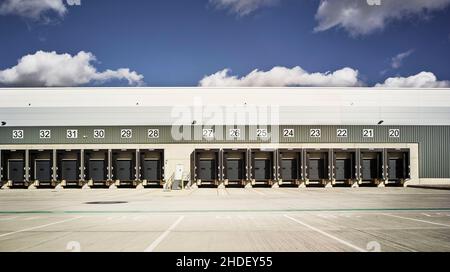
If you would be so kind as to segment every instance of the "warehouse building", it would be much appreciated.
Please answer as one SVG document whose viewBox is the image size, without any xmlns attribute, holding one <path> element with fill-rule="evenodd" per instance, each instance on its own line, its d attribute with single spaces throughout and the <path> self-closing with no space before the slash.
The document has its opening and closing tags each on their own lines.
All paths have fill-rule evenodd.
<svg viewBox="0 0 450 272">
<path fill-rule="evenodd" d="M 450 89 L 312 88 L 46 88 L 0 89 L 0 155 L 2 188 L 44 188 L 57 186 L 67 188 L 121 187 L 140 188 L 187 186 L 326 186 L 403 186 L 409 184 L 439 184 L 450 183 Z"/>
</svg>

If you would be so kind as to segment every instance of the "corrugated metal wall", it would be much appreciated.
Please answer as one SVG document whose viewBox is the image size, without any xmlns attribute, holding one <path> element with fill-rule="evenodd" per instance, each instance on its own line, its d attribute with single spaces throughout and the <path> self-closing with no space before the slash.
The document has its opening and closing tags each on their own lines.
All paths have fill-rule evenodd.
<svg viewBox="0 0 450 272">
<path fill-rule="evenodd" d="M 109 144 L 132 143 L 138 144 L 153 143 L 167 144 L 172 143 L 228 143 L 232 142 L 239 143 L 269 142 L 290 143 L 419 143 L 419 169 L 421 178 L 450 178 L 450 126 L 281 126 L 277 127 L 263 126 L 259 127 L 253 126 L 234 127 L 241 129 L 241 137 L 234 139 L 228 137 L 230 127 L 212 126 L 215 133 L 214 138 L 203 139 L 202 130 L 208 126 L 196 126 L 181 128 L 166 126 L 125 126 L 121 127 L 10 127 L 0 128 L 0 144 L 72 144 Z M 51 129 L 51 139 L 40 139 L 39 134 L 40 129 Z M 78 129 L 78 139 L 67 139 L 66 134 L 67 129 Z M 94 139 L 94 129 L 105 129 L 105 139 Z M 24 139 L 12 139 L 12 130 L 24 130 Z M 132 129 L 132 139 L 121 138 L 121 129 Z M 147 129 L 159 129 L 159 138 L 148 138 Z M 374 129 L 374 138 L 363 138 L 362 129 Z M 269 137 L 263 138 L 255 137 L 257 129 L 267 129 Z M 389 129 L 400 129 L 400 138 L 392 138 L 388 136 Z M 348 137 L 340 138 L 336 136 L 336 129 L 348 129 Z M 294 137 L 283 137 L 283 129 L 294 129 Z M 310 137 L 310 129 L 321 129 L 321 137 Z M 272 132 L 278 135 L 278 139 L 270 137 Z"/>
</svg>

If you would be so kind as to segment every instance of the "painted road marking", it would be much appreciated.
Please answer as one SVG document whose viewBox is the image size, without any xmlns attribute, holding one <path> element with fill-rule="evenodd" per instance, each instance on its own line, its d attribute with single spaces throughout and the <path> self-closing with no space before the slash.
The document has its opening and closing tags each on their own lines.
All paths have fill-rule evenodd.
<svg viewBox="0 0 450 272">
<path fill-rule="evenodd" d="M 4 218 L 0 218 L 0 221 L 7 221 L 16 219 L 18 217 L 2 217 Z"/>
<path fill-rule="evenodd" d="M 433 214 L 426 213 L 422 213 L 422 215 L 424 215 L 428 217 L 449 217 L 450 215 L 450 214 L 447 213 L 443 213 L 439 212 L 437 213 L 431 213 Z"/>
<path fill-rule="evenodd" d="M 24 229 L 16 231 L 3 234 L 0 235 L 0 237 L 3 237 L 19 233 L 28 231 L 42 228 L 57 224 L 63 223 L 75 220 L 83 217 L 81 216 L 73 218 L 72 218 L 60 221 L 47 224 L 34 227 Z"/>
<path fill-rule="evenodd" d="M 260 195 L 266 195 L 266 194 L 262 192 L 255 189 L 251 188 L 252 191 Z"/>
<path fill-rule="evenodd" d="M 317 214 L 316 216 L 327 219 L 333 218 L 334 219 L 339 217 L 337 215 L 329 214 Z"/>
<path fill-rule="evenodd" d="M 384 214 L 382 215 L 393 217 L 409 220 L 414 221 L 426 223 L 436 225 L 448 227 L 450 227 L 450 225 L 439 223 L 429 221 L 406 217 L 390 214 Z"/>
<path fill-rule="evenodd" d="M 170 233 L 184 218 L 184 216 L 180 216 L 170 227 L 155 240 L 154 240 L 152 244 L 147 247 L 144 251 L 147 252 L 151 252 L 167 237 Z"/>
<path fill-rule="evenodd" d="M 365 252 L 367 251 L 363 249 L 346 241 L 339 238 L 333 235 L 314 227 L 299 220 L 295 218 L 289 216 L 285 214 L 284 216 L 289 219 L 298 223 L 306 227 L 319 233 L 337 241 L 342 244 L 361 252 Z"/>
<path fill-rule="evenodd" d="M 22 219 L 25 221 L 34 220 L 39 218 L 41 217 L 34 216 L 33 217 L 29 217 Z"/>
</svg>

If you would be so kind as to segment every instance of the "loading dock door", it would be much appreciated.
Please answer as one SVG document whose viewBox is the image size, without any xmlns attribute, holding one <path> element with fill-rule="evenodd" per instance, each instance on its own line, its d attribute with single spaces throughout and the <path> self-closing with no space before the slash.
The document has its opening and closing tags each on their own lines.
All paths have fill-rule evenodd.
<svg viewBox="0 0 450 272">
<path fill-rule="evenodd" d="M 347 180 L 352 178 L 352 173 L 351 175 L 352 168 L 352 164 L 350 159 L 336 159 L 335 165 L 336 173 L 336 177 L 335 175 L 336 180 Z"/>
<path fill-rule="evenodd" d="M 255 180 L 269 180 L 271 177 L 270 172 L 271 164 L 269 159 L 256 159 L 254 160 L 255 174 Z"/>
<path fill-rule="evenodd" d="M 215 168 L 216 168 L 214 160 L 206 159 L 208 160 L 200 159 L 199 162 L 199 171 L 198 176 L 199 174 L 199 179 L 204 180 L 215 180 Z"/>
<path fill-rule="evenodd" d="M 281 162 L 281 178 L 284 180 L 293 180 L 297 179 L 297 160 L 295 159 L 282 159 Z"/>
<path fill-rule="evenodd" d="M 244 178 L 243 175 L 243 160 L 241 159 L 227 159 L 227 178 L 230 180 L 240 180 Z"/>
<path fill-rule="evenodd" d="M 325 173 L 324 169 L 325 165 L 325 161 L 322 159 L 310 159 L 309 162 L 309 179 L 312 180 L 318 180 L 325 179 Z"/>
<path fill-rule="evenodd" d="M 391 158 L 388 163 L 389 169 L 388 167 L 389 174 L 389 178 L 394 179 L 401 179 L 405 178 L 404 175 L 404 167 L 403 159 L 399 158 Z"/>
<path fill-rule="evenodd" d="M 51 174 L 52 170 L 51 161 L 47 159 L 45 160 L 44 160 L 39 159 L 35 160 L 35 166 L 34 164 L 35 170 L 35 180 L 44 181 L 51 181 Z"/>
<path fill-rule="evenodd" d="M 378 162 L 377 164 L 377 159 L 363 159 L 362 162 L 362 176 L 363 180 L 372 180 L 378 178 L 377 172 Z"/>
<path fill-rule="evenodd" d="M 116 179 L 124 181 L 128 181 L 133 180 L 132 175 L 132 161 L 128 159 L 127 159 L 116 160 Z"/>
<path fill-rule="evenodd" d="M 105 175 L 105 161 L 103 160 L 89 160 L 89 178 L 95 181 L 102 181 L 106 180 Z"/>
<path fill-rule="evenodd" d="M 19 160 L 14 159 L 10 159 L 9 161 L 8 159 L 8 179 L 13 181 L 14 182 L 20 182 L 24 181 L 24 175 L 25 175 L 24 171 L 25 163 L 24 165 L 24 160 L 18 159 Z"/>
<path fill-rule="evenodd" d="M 143 164 L 143 179 L 154 181 L 160 180 L 161 174 L 161 165 L 160 160 L 152 159 L 144 159 Z"/>
<path fill-rule="evenodd" d="M 77 179 L 77 160 L 62 160 L 61 163 L 62 170 L 61 171 L 61 179 L 63 180 L 72 181 L 76 181 Z"/>
</svg>

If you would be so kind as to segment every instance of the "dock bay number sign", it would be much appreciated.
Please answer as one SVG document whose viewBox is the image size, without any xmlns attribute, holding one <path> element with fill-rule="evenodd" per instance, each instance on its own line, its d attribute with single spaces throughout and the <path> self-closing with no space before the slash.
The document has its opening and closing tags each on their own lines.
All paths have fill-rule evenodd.
<svg viewBox="0 0 450 272">
<path fill-rule="evenodd" d="M 19 140 L 24 139 L 25 133 L 23 129 L 13 129 L 10 137 L 15 140 Z M 345 138 L 349 137 L 350 131 L 346 128 L 338 128 L 336 131 L 336 138 Z M 160 138 L 160 130 L 152 128 L 147 130 L 147 138 L 157 139 Z M 133 133 L 132 129 L 120 129 L 120 137 L 123 139 L 129 139 L 133 138 Z M 401 136 L 400 128 L 388 129 L 388 138 L 395 138 L 399 139 Z M 39 129 L 39 139 L 51 139 L 51 129 Z M 66 129 L 66 139 L 78 139 L 78 129 Z M 105 139 L 105 129 L 93 129 L 93 139 Z M 295 132 L 294 128 L 286 128 L 281 131 L 284 138 L 291 138 L 295 137 Z M 363 138 L 375 138 L 375 130 L 366 128 L 361 130 Z M 313 138 L 321 138 L 323 132 L 318 128 L 309 129 L 309 136 Z M 210 139 L 214 139 L 215 134 L 213 129 L 202 129 L 203 138 Z M 240 129 L 233 128 L 229 130 L 229 137 L 234 138 L 240 138 L 242 135 Z M 256 129 L 256 138 L 267 138 L 269 135 L 267 129 Z"/>
</svg>

